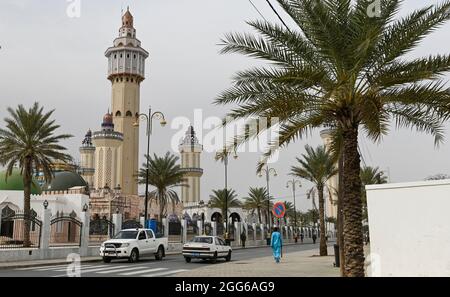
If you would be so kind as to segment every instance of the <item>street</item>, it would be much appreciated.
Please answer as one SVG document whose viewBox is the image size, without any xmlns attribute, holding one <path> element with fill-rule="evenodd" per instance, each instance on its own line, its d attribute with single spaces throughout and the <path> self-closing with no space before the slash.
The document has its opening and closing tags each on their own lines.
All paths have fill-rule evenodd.
<svg viewBox="0 0 450 297">
<path fill-rule="evenodd" d="M 181 272 L 185 272 L 203 267 L 206 265 L 215 265 L 219 269 L 220 264 L 225 263 L 225 259 L 218 259 L 216 265 L 208 261 L 194 260 L 190 263 L 186 263 L 183 257 L 179 254 L 175 255 L 169 255 L 162 261 L 157 261 L 152 257 L 143 258 L 137 263 L 128 263 L 127 260 L 117 260 L 108 264 L 101 262 L 81 263 L 81 277 L 167 277 Z M 68 264 L 60 264 L 60 265 L 32 267 L 0 270 L 0 277 L 66 277 Z M 268 247 L 261 247 L 259 248 L 251 248 L 234 250 L 232 256 L 232 261 L 245 260 L 270 256 L 272 250 Z M 299 244 L 295 245 L 288 245 L 283 248 L 283 253 L 289 253 L 314 249 L 318 249 L 318 244 Z"/>
</svg>

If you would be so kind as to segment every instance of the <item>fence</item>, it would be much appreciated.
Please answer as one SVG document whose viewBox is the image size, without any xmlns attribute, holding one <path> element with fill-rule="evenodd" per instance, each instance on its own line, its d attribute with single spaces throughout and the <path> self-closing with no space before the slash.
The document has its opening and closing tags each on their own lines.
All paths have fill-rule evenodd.
<svg viewBox="0 0 450 297">
<path fill-rule="evenodd" d="M 82 222 L 78 220 L 72 215 L 67 216 L 61 215 L 63 216 L 58 216 L 52 219 L 50 223 L 50 237 L 49 246 L 81 246 L 82 226 Z"/>
<path fill-rule="evenodd" d="M 211 223 L 207 222 L 209 223 L 205 223 L 204 225 L 204 229 L 205 235 L 211 236 L 213 234 L 212 230 L 212 226 Z"/>
<path fill-rule="evenodd" d="M 132 219 L 133 220 L 129 220 L 122 222 L 122 230 L 125 229 L 132 229 L 141 228 L 143 227 L 141 223 L 139 221 Z"/>
<path fill-rule="evenodd" d="M 223 237 L 225 232 L 223 231 L 225 231 L 224 224 L 220 222 L 217 222 L 216 227 L 217 225 L 217 236 Z"/>
<path fill-rule="evenodd" d="M 191 241 L 194 237 L 198 235 L 198 228 L 196 222 L 197 221 L 193 221 L 189 220 L 187 222 L 187 232 L 186 230 L 187 237 L 187 241 Z"/>
<path fill-rule="evenodd" d="M 168 225 L 168 232 L 169 236 L 168 241 L 171 242 L 182 242 L 182 226 L 180 222 L 169 222 Z"/>
<path fill-rule="evenodd" d="M 90 244 L 99 244 L 109 239 L 114 236 L 115 232 L 115 227 L 114 223 L 104 217 L 102 218 L 97 217 L 91 220 L 90 219 L 89 232 L 89 240 Z"/>
<path fill-rule="evenodd" d="M 39 248 L 40 244 L 42 223 L 37 217 L 36 213 L 32 210 L 31 215 L 26 215 L 22 213 L 18 213 L 14 212 L 6 216 L 1 218 L 0 237 L 0 249 L 10 249 L 28 247 L 35 248 Z M 28 244 L 25 236 L 27 227 L 29 231 Z"/>
</svg>

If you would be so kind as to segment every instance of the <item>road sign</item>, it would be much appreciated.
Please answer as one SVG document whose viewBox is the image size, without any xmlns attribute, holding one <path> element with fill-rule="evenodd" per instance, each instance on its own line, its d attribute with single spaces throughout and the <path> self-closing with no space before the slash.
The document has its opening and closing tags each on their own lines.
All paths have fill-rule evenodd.
<svg viewBox="0 0 450 297">
<path fill-rule="evenodd" d="M 282 202 L 276 202 L 273 207 L 272 212 L 275 217 L 279 218 L 279 219 L 284 217 L 285 216 L 286 208 L 285 204 Z"/>
</svg>

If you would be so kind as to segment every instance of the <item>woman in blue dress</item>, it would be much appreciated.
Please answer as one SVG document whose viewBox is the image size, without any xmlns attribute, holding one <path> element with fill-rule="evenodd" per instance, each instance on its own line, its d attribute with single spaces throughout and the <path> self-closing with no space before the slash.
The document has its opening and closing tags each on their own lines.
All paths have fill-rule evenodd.
<svg viewBox="0 0 450 297">
<path fill-rule="evenodd" d="M 271 246 L 273 251 L 273 255 L 276 262 L 277 263 L 279 263 L 281 258 L 282 240 L 281 234 L 280 233 L 278 227 L 275 227 L 271 238 Z"/>
</svg>

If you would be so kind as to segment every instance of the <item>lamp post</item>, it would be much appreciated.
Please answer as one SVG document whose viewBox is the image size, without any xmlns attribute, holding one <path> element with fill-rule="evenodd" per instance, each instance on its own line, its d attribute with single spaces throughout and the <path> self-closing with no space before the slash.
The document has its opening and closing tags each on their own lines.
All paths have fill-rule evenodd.
<svg viewBox="0 0 450 297">
<path fill-rule="evenodd" d="M 272 173 L 275 178 L 277 175 L 277 173 L 275 169 L 273 168 L 269 168 L 268 164 L 266 164 L 266 168 L 261 169 L 261 170 L 259 173 L 259 177 L 262 177 L 262 173 L 264 172 L 266 176 L 267 200 L 267 216 L 269 228 L 269 234 L 271 229 L 271 228 L 270 209 L 270 192 L 269 188 L 270 174 Z"/>
<path fill-rule="evenodd" d="M 296 184 L 300 187 L 302 186 L 300 180 L 298 180 L 292 179 L 287 182 L 286 186 L 288 189 L 290 185 L 291 186 L 293 191 L 294 207 L 294 229 L 296 229 L 297 224 L 297 220 L 296 203 L 296 196 L 295 198 L 296 190 Z"/>
<path fill-rule="evenodd" d="M 141 119 L 146 120 L 147 126 L 146 132 L 147 140 L 147 144 L 146 167 L 146 177 L 145 200 L 144 225 L 145 223 L 144 229 L 146 225 L 148 213 L 148 190 L 149 182 L 148 184 L 149 174 L 149 161 L 150 155 L 149 157 L 150 145 L 150 137 L 152 133 L 152 122 L 154 118 L 159 120 L 162 127 L 164 127 L 167 123 L 165 117 L 163 113 L 158 111 L 152 113 L 151 107 L 150 106 L 148 114 L 139 114 L 136 118 L 136 122 L 135 120 L 134 126 L 139 126 L 139 120 Z"/>
<path fill-rule="evenodd" d="M 225 146 L 222 151 L 216 154 L 216 160 L 222 160 L 224 164 L 224 168 L 225 172 L 224 171 L 225 186 L 224 191 L 225 189 L 225 225 L 226 223 L 225 232 L 225 239 L 228 244 L 228 191 L 228 185 L 227 187 L 228 179 L 228 156 L 230 153 Z M 239 158 L 238 157 L 235 150 L 234 153 L 233 158 L 235 159 Z"/>
</svg>

